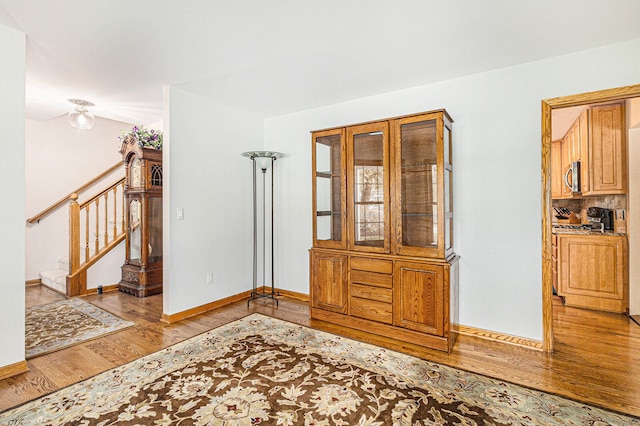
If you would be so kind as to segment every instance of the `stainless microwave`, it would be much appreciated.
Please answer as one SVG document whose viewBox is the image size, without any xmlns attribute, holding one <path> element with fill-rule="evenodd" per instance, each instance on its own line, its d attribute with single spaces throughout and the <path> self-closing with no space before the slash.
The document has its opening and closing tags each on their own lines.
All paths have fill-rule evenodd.
<svg viewBox="0 0 640 426">
<path fill-rule="evenodd" d="M 573 161 L 570 166 L 567 170 L 564 176 L 564 183 L 569 190 L 573 193 L 577 193 L 581 192 L 580 181 L 580 161 Z"/>
</svg>

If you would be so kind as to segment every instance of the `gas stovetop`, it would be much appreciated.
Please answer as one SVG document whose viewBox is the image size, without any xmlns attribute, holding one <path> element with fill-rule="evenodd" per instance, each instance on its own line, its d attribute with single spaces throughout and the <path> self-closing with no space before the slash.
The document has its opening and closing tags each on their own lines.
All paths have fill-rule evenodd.
<svg viewBox="0 0 640 426">
<path fill-rule="evenodd" d="M 553 226 L 554 229 L 580 230 L 589 231 L 602 231 L 602 224 L 598 223 L 574 224 L 562 224 L 554 223 Z"/>
<path fill-rule="evenodd" d="M 564 229 L 583 229 L 587 230 L 596 229 L 590 224 L 553 224 L 554 229 L 555 228 Z"/>
</svg>

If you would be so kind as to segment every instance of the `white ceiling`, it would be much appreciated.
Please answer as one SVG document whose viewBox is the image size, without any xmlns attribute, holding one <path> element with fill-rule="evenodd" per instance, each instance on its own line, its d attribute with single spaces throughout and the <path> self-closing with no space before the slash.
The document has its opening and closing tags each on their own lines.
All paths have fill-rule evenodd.
<svg viewBox="0 0 640 426">
<path fill-rule="evenodd" d="M 22 30 L 27 36 L 27 117 L 43 121 L 71 111 L 70 97 L 93 101 L 96 115 L 127 122 L 146 123 L 162 120 L 162 85 L 172 85 L 209 96 L 222 103 L 266 117 L 278 115 L 573 52 L 640 37 L 640 0 L 323 0 L 0 0 L 0 24 Z"/>
</svg>

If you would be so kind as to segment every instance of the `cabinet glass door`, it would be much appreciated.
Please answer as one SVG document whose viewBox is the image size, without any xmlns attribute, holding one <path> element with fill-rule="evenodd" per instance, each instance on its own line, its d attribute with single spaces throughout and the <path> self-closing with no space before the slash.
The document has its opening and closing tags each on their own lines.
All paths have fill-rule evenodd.
<svg viewBox="0 0 640 426">
<path fill-rule="evenodd" d="M 451 246 L 452 208 L 453 204 L 450 191 L 452 180 L 450 130 L 444 135 L 443 114 L 438 112 L 398 120 L 394 121 L 395 139 L 395 184 L 397 188 L 395 202 L 396 244 L 395 251 L 399 254 L 435 257 L 445 257 L 445 246 Z"/>
<path fill-rule="evenodd" d="M 349 172 L 349 218 L 350 248 L 356 250 L 383 252 L 389 252 L 389 192 L 388 123 L 384 122 L 352 127 L 347 129 Z"/>
<path fill-rule="evenodd" d="M 444 122 L 444 167 L 445 171 L 444 180 L 444 208 L 445 224 L 444 228 L 445 248 L 445 257 L 453 253 L 453 187 L 452 134 L 451 123 L 446 120 Z"/>
<path fill-rule="evenodd" d="M 149 197 L 148 201 L 149 203 L 149 222 L 148 231 L 149 235 L 148 237 L 149 241 L 148 246 L 149 253 L 148 254 L 148 263 L 161 262 L 163 258 L 163 246 L 162 225 L 163 221 L 162 214 L 162 198 L 158 197 Z"/>
<path fill-rule="evenodd" d="M 314 229 L 314 246 L 332 248 L 346 248 L 345 239 L 345 223 L 343 219 L 346 201 L 346 194 L 344 193 L 345 177 L 343 172 L 345 163 L 344 148 L 344 130 L 331 130 L 323 132 L 317 132 L 313 134 L 313 150 L 312 154 L 314 167 L 314 196 L 313 203 L 314 219 L 313 223 Z"/>
</svg>

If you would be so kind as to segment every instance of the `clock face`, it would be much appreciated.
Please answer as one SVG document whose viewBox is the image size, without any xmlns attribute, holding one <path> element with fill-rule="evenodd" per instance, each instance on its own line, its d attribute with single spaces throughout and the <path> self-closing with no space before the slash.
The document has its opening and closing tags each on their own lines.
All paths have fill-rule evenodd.
<svg viewBox="0 0 640 426">
<path fill-rule="evenodd" d="M 138 187 L 142 186 L 142 182 L 141 163 L 139 159 L 135 158 L 132 162 L 130 168 L 130 185 L 133 187 Z"/>
</svg>

